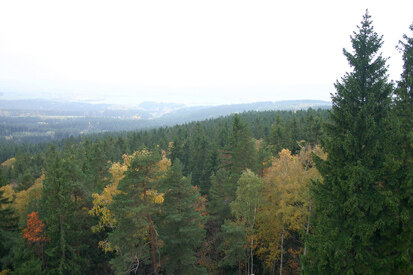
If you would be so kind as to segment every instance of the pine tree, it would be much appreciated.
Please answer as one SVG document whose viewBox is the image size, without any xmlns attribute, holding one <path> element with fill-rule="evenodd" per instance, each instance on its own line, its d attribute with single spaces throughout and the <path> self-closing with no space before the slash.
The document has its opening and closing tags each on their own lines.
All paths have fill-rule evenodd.
<svg viewBox="0 0 413 275">
<path fill-rule="evenodd" d="M 152 262 L 153 268 L 152 272 L 157 274 L 157 261 L 155 253 L 156 248 L 155 231 L 155 226 L 151 217 L 157 210 L 156 206 L 153 202 L 150 194 L 156 192 L 158 177 L 158 163 L 160 160 L 160 154 L 151 152 L 147 150 L 142 150 L 134 153 L 131 160 L 127 162 L 128 168 L 123 179 L 119 182 L 118 189 L 120 191 L 114 198 L 113 203 L 110 208 L 117 222 L 116 227 L 109 235 L 108 239 L 112 246 L 117 252 L 116 256 L 111 262 L 116 272 L 122 273 L 129 272 L 136 272 L 144 266 L 149 266 Z M 148 246 L 149 241 L 150 249 Z"/>
<path fill-rule="evenodd" d="M 205 230 L 203 226 L 206 218 L 196 211 L 195 206 L 200 199 L 200 195 L 197 189 L 191 185 L 190 180 L 182 176 L 182 165 L 179 161 L 175 161 L 174 165 L 169 169 L 164 180 L 163 188 L 166 189 L 164 202 L 162 206 L 162 214 L 160 218 L 159 233 L 161 238 L 164 242 L 163 253 L 166 260 L 166 270 L 168 274 L 195 274 L 197 269 L 196 264 L 196 250 L 200 245 L 205 235 Z"/>
<path fill-rule="evenodd" d="M 329 155 L 326 161 L 316 157 L 316 164 L 324 182 L 316 182 L 313 193 L 315 210 L 313 233 L 308 243 L 308 256 L 304 265 L 308 273 L 325 273 L 372 274 L 389 272 L 384 253 L 389 243 L 386 227 L 393 223 L 394 203 L 389 193 L 385 171 L 385 153 L 383 148 L 386 144 L 386 123 L 390 107 L 390 96 L 392 92 L 392 85 L 388 83 L 386 60 L 379 52 L 382 45 L 382 37 L 375 32 L 367 10 L 357 31 L 351 37 L 353 53 L 344 50 L 344 54 L 353 70 L 335 84 L 336 92 L 332 98 L 333 104 L 330 118 L 332 122 L 326 126 L 326 138 L 323 143 L 324 150 Z"/>
</svg>

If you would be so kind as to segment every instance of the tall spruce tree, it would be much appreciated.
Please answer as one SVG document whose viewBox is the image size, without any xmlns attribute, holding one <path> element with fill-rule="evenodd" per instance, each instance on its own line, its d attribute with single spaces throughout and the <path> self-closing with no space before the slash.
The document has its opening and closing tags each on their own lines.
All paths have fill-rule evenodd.
<svg viewBox="0 0 413 275">
<path fill-rule="evenodd" d="M 385 228 L 393 223 L 394 203 L 389 193 L 385 171 L 385 153 L 383 149 L 386 143 L 386 123 L 390 107 L 392 87 L 388 82 L 386 60 L 379 52 L 383 42 L 382 37 L 375 32 L 367 10 L 360 25 L 351 37 L 353 52 L 344 51 L 352 70 L 335 83 L 336 91 L 332 98 L 331 124 L 326 125 L 326 138 L 323 142 L 324 150 L 329 154 L 326 161 L 316 157 L 316 164 L 323 178 L 323 182 L 318 182 L 314 185 L 313 196 L 315 208 L 313 223 L 313 233 L 308 242 L 308 253 L 304 267 L 307 273 L 374 274 L 390 272 L 384 252 L 391 240 Z"/>
<path fill-rule="evenodd" d="M 395 91 L 395 103 L 392 121 L 392 128 L 394 135 L 388 156 L 389 161 L 389 166 L 393 168 L 393 196 L 397 199 L 398 213 L 395 217 L 394 236 L 396 241 L 389 250 L 389 257 L 393 264 L 393 273 L 403 274 L 413 273 L 413 255 L 412 251 L 413 243 L 413 148 L 413 50 L 413 36 L 404 35 L 402 40 L 399 44 L 399 49 L 401 50 L 404 63 L 400 80 Z M 413 31 L 413 24 L 410 24 L 410 30 Z"/>
<path fill-rule="evenodd" d="M 245 169 L 255 170 L 256 162 L 256 150 L 252 141 L 251 134 L 246 125 L 244 121 L 236 114 L 233 119 L 232 126 L 232 130 L 230 138 L 230 145 L 231 163 L 230 167 L 231 175 L 234 185 L 236 183 Z"/>
</svg>

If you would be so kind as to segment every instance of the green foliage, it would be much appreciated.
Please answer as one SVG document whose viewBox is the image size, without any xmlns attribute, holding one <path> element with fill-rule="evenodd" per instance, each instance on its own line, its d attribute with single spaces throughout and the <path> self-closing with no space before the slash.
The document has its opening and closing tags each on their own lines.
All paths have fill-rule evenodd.
<svg viewBox="0 0 413 275">
<path fill-rule="evenodd" d="M 17 217 L 14 212 L 14 209 L 11 207 L 12 201 L 8 198 L 4 196 L 4 191 L 0 189 L 0 270 L 6 269 L 11 266 L 10 255 L 9 256 L 10 250 L 13 246 L 17 236 L 17 225 L 18 221 Z"/>
<path fill-rule="evenodd" d="M 315 207 L 313 234 L 309 241 L 309 252 L 305 266 L 308 273 L 323 273 L 374 274 L 390 272 L 385 251 L 392 238 L 386 230 L 388 226 L 392 226 L 396 212 L 393 198 L 389 189 L 385 173 L 385 147 L 387 142 L 386 125 L 390 107 L 392 85 L 387 82 L 387 72 L 386 59 L 379 54 L 383 39 L 374 31 L 370 17 L 366 11 L 359 29 L 351 37 L 353 52 L 344 51 L 352 70 L 336 83 L 336 92 L 333 96 L 333 105 L 331 115 L 332 123 L 327 125 L 326 130 L 327 137 L 322 145 L 328 156 L 326 162 L 317 157 L 316 164 L 324 180 L 315 184 L 313 195 Z"/>
<path fill-rule="evenodd" d="M 233 119 L 232 126 L 232 130 L 230 138 L 230 144 L 229 144 L 231 159 L 230 169 L 232 178 L 234 183 L 237 182 L 243 170 L 248 169 L 255 170 L 256 166 L 256 152 L 253 141 L 251 138 L 251 135 L 244 121 L 236 114 Z"/>
<path fill-rule="evenodd" d="M 2 168 L 0 165 L 0 187 L 7 185 L 8 183 L 6 176 L 4 172 L 3 166 Z"/>
<path fill-rule="evenodd" d="M 78 237 L 82 233 L 78 225 L 82 223 L 79 216 L 80 200 L 79 195 L 76 191 L 82 174 L 76 169 L 75 162 L 68 156 L 60 156 L 53 147 L 47 153 L 47 159 L 44 184 L 42 191 L 42 209 L 43 219 L 46 225 L 46 235 L 51 241 L 46 245 L 45 250 L 47 257 L 47 273 L 54 274 L 79 274 L 81 271 L 81 266 L 82 260 L 80 256 L 80 249 L 82 244 L 78 242 Z"/>
<path fill-rule="evenodd" d="M 164 243 L 162 250 L 166 265 L 166 270 L 168 274 L 192 274 L 197 273 L 196 258 L 196 252 L 205 236 L 205 230 L 204 228 L 205 218 L 200 212 L 195 209 L 200 200 L 200 195 L 197 189 L 191 185 L 189 179 L 183 177 L 182 172 L 182 164 L 177 160 L 167 173 L 162 187 L 165 191 L 165 199 L 162 205 L 162 214 L 160 215 L 159 234 L 161 239 Z"/>
<path fill-rule="evenodd" d="M 246 251 L 245 246 L 247 235 L 245 226 L 236 222 L 226 220 L 222 227 L 222 233 L 225 237 L 223 242 L 221 243 L 220 248 L 224 253 L 224 257 L 221 259 L 220 266 L 223 267 L 231 267 L 240 266 L 246 262 L 247 258 L 247 249 Z"/>
<path fill-rule="evenodd" d="M 33 246 L 29 246 L 23 238 L 19 238 L 11 252 L 13 259 L 13 270 L 11 274 L 18 274 L 18 275 L 22 274 L 26 275 L 37 274 L 42 274 L 42 262 L 36 250 Z"/>
<path fill-rule="evenodd" d="M 112 247 L 116 250 L 116 254 L 115 258 L 111 260 L 114 270 L 119 273 L 131 272 L 151 263 L 149 245 L 148 243 L 154 241 L 150 239 L 148 228 L 154 226 L 151 220 L 150 216 L 157 212 L 158 208 L 152 201 L 150 196 L 148 195 L 149 191 L 155 192 L 158 184 L 158 177 L 157 164 L 161 159 L 160 154 L 143 150 L 135 153 L 125 174 L 125 176 L 119 183 L 118 190 L 122 192 L 116 195 L 110 208 L 117 222 L 117 226 L 109 235 L 108 239 Z"/>
<path fill-rule="evenodd" d="M 389 253 L 388 257 L 393 266 L 393 273 L 413 273 L 413 256 L 411 248 L 413 245 L 413 160 L 413 55 L 413 36 L 404 35 L 403 40 L 399 43 L 404 63 L 400 80 L 395 91 L 395 105 L 392 113 L 390 129 L 393 133 L 387 156 L 387 162 L 391 176 L 392 194 L 395 198 L 395 202 L 398 206 L 398 210 L 392 230 L 395 242 L 388 247 Z M 413 23 L 409 28 L 413 32 Z"/>
</svg>

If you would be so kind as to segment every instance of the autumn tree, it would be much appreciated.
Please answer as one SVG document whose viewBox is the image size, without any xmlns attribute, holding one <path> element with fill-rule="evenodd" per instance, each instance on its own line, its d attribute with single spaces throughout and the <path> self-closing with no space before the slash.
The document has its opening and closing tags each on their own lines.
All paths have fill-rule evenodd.
<svg viewBox="0 0 413 275">
<path fill-rule="evenodd" d="M 392 237 L 388 233 L 387 227 L 392 225 L 397 213 L 386 174 L 385 161 L 385 151 L 388 135 L 386 127 L 390 106 L 392 86 L 388 81 L 386 61 L 379 52 L 383 42 L 382 37 L 375 32 L 367 10 L 361 24 L 351 37 L 353 52 L 343 51 L 353 71 L 345 74 L 335 85 L 337 91 L 332 97 L 331 123 L 326 126 L 326 138 L 323 143 L 323 147 L 328 156 L 326 161 L 316 157 L 316 165 L 323 178 L 314 185 L 313 199 L 314 203 L 313 232 L 308 243 L 308 253 L 304 267 L 307 273 L 341 273 L 356 274 L 391 273 L 385 253 Z"/>
<path fill-rule="evenodd" d="M 46 241 L 47 239 L 44 234 L 44 224 L 39 218 L 38 213 L 37 211 L 31 213 L 26 216 L 28 216 L 27 225 L 24 231 L 23 237 L 30 243 L 40 243 Z"/>
<path fill-rule="evenodd" d="M 292 272 L 298 272 L 299 266 L 298 255 L 301 254 L 304 246 L 302 235 L 309 226 L 309 213 L 311 209 L 311 200 L 309 194 L 309 190 L 312 180 L 316 180 L 318 175 L 311 158 L 311 152 L 321 153 L 318 148 L 312 149 L 309 147 L 302 147 L 299 155 L 292 155 L 290 151 L 286 149 L 280 151 L 277 158 L 272 160 L 270 167 L 265 170 L 263 179 L 265 183 L 264 188 L 265 199 L 258 220 L 258 229 L 259 243 L 257 253 L 266 264 L 267 268 L 275 269 L 274 264 L 278 261 L 280 271 L 289 269 Z"/>
<path fill-rule="evenodd" d="M 43 243 L 47 241 L 49 239 L 45 236 L 44 229 L 45 225 L 39 218 L 38 213 L 37 211 L 31 213 L 27 215 L 28 219 L 27 220 L 27 225 L 25 229 L 23 231 L 23 236 L 27 241 L 30 245 L 34 245 L 35 247 L 38 258 L 43 262 Z"/>
</svg>

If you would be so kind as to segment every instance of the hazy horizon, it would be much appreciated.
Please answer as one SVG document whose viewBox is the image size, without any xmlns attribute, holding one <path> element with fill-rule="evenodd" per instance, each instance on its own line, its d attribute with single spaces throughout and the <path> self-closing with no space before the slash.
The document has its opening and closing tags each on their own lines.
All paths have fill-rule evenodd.
<svg viewBox="0 0 413 275">
<path fill-rule="evenodd" d="M 378 1 L 349 1 L 334 4 L 330 1 L 308 1 L 289 3 L 279 3 L 272 1 L 201 1 L 145 2 L 72 1 L 65 4 L 53 1 L 0 2 L 0 99 L 32 99 L 36 98 L 127 105 L 136 105 L 145 101 L 181 103 L 187 105 L 214 105 L 286 100 L 309 99 L 330 101 L 330 93 L 334 93 L 334 83 L 350 69 L 342 52 L 343 48 L 351 50 L 350 36 L 360 22 L 365 9 L 369 9 L 376 31 L 384 36 L 383 57 L 391 57 L 388 62 L 390 79 L 398 80 L 402 69 L 401 55 L 395 47 L 412 22 L 413 2 L 405 1 L 382 2 Z"/>
</svg>

